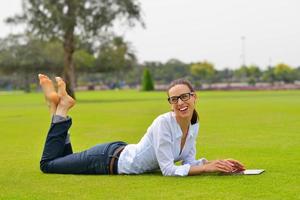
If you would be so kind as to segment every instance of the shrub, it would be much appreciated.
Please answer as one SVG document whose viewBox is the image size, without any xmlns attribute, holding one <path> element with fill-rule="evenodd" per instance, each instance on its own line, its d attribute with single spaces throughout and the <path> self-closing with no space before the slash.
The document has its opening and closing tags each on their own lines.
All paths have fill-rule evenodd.
<svg viewBox="0 0 300 200">
<path fill-rule="evenodd" d="M 152 77 L 149 70 L 146 68 L 145 68 L 143 73 L 142 86 L 142 91 L 150 91 L 154 90 L 154 85 Z"/>
</svg>

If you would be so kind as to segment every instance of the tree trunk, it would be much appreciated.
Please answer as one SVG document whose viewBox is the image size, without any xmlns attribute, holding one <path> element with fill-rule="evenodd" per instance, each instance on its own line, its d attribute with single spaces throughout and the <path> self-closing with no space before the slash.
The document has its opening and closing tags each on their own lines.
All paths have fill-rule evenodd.
<svg viewBox="0 0 300 200">
<path fill-rule="evenodd" d="M 73 39 L 73 34 L 72 36 L 66 37 L 64 43 L 64 64 L 63 77 L 66 83 L 66 89 L 68 94 L 75 99 L 75 90 L 74 92 L 75 86 L 75 75 L 73 59 L 74 48 Z"/>
<path fill-rule="evenodd" d="M 74 2 L 72 1 L 65 1 L 67 2 L 68 10 L 66 15 L 67 15 L 63 45 L 64 49 L 64 64 L 63 77 L 66 82 L 66 89 L 68 94 L 75 99 L 75 91 L 74 91 L 76 86 L 75 83 L 75 74 L 73 58 L 73 54 L 75 50 L 74 31 L 76 24 L 76 20 Z"/>
</svg>

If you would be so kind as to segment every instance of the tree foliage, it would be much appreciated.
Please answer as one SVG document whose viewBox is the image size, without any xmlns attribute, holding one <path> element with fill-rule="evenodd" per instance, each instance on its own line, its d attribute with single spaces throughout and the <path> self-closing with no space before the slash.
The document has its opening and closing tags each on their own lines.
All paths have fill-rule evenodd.
<svg viewBox="0 0 300 200">
<path fill-rule="evenodd" d="M 74 53 L 74 57 L 75 69 L 80 72 L 87 72 L 92 71 L 95 66 L 95 60 L 96 60 L 95 56 L 87 51 L 88 50 L 83 49 L 79 49 Z"/>
<path fill-rule="evenodd" d="M 269 66 L 262 74 L 262 81 L 268 82 L 272 84 L 273 85 L 276 80 L 276 77 L 274 73 L 274 68 Z"/>
<path fill-rule="evenodd" d="M 262 75 L 262 73 L 258 66 L 254 65 L 249 65 L 251 66 L 242 66 L 238 69 L 235 70 L 235 75 L 236 79 L 246 82 L 247 82 L 251 85 L 255 85 L 259 80 Z"/>
<path fill-rule="evenodd" d="M 61 40 L 63 44 L 64 54 L 64 66 L 63 75 L 65 80 L 66 80 L 68 93 L 74 97 L 75 80 L 73 54 L 75 52 L 76 42 L 76 37 L 81 38 L 81 40 L 88 40 L 93 41 L 109 28 L 113 26 L 114 22 L 118 19 L 123 19 L 129 26 L 133 26 L 136 21 L 141 21 L 140 6 L 136 0 L 102 0 L 100 1 L 88 0 L 23 0 L 23 13 L 7 19 L 8 23 L 16 24 L 21 23 L 27 23 L 28 31 L 41 38 L 48 40 L 52 38 L 57 38 Z"/>
<path fill-rule="evenodd" d="M 293 70 L 289 65 L 282 63 L 280 63 L 275 66 L 274 71 L 275 79 L 278 81 L 282 81 L 286 83 L 291 83 L 295 81 L 296 77 L 295 75 L 296 75 L 294 68 Z"/>
<path fill-rule="evenodd" d="M 140 68 L 145 68 L 146 67 L 150 70 L 151 74 L 155 74 L 154 78 L 156 83 L 163 84 L 167 84 L 171 82 L 172 80 L 180 78 L 187 78 L 190 74 L 190 68 L 189 64 L 183 62 L 177 59 L 171 59 L 164 63 L 151 61 L 153 62 L 146 62 L 141 65 L 140 64 Z"/>
<path fill-rule="evenodd" d="M 195 77 L 198 82 L 203 83 L 211 83 L 214 77 L 215 73 L 214 65 L 212 63 L 205 61 L 204 62 L 200 62 L 192 64 L 191 67 L 191 74 Z"/>
<path fill-rule="evenodd" d="M 11 35 L 6 38 L 0 40 L 0 69 L 3 73 L 8 74 L 12 74 L 18 72 L 23 80 L 24 90 L 29 93 L 29 87 L 30 81 L 33 73 L 38 74 L 36 73 L 43 71 L 50 72 L 58 72 L 61 70 L 61 66 L 63 66 L 63 52 L 59 42 L 54 40 L 49 42 L 45 42 L 35 39 L 30 36 L 18 35 Z"/>
<path fill-rule="evenodd" d="M 232 69 L 224 68 L 226 69 L 218 70 L 217 70 L 214 78 L 214 82 L 224 82 L 230 84 L 232 81 L 233 83 L 234 75 L 234 71 Z"/>
<path fill-rule="evenodd" d="M 119 70 L 117 71 L 123 71 L 128 70 L 133 68 L 137 61 L 136 57 L 129 43 L 125 42 L 122 37 L 115 37 L 111 40 L 109 40 L 101 45 L 99 50 L 97 59 L 95 61 L 95 66 L 94 71 L 99 72 L 107 72 Z"/>
</svg>

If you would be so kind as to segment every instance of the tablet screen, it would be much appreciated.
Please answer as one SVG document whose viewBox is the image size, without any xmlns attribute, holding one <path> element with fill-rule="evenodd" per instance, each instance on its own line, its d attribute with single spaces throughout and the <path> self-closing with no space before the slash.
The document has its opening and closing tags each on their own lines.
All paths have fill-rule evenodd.
<svg viewBox="0 0 300 200">
<path fill-rule="evenodd" d="M 255 175 L 260 174 L 266 170 L 262 169 L 246 169 L 248 170 L 244 170 L 242 173 L 242 174 L 249 175 Z"/>
</svg>

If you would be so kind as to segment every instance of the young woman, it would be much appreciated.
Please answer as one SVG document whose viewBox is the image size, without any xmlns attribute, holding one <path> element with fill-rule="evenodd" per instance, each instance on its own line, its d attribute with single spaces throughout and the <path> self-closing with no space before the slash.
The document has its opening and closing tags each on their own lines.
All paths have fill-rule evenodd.
<svg viewBox="0 0 300 200">
<path fill-rule="evenodd" d="M 56 77 L 57 87 L 57 93 L 52 82 L 46 75 L 39 74 L 40 84 L 44 92 L 52 117 L 52 122 L 46 140 L 40 164 L 41 170 L 45 173 L 80 174 L 139 174 L 160 169 L 164 176 L 179 176 L 196 175 L 208 172 L 222 172 L 229 173 L 244 170 L 244 166 L 238 161 L 231 159 L 208 161 L 204 158 L 197 160 L 195 159 L 196 149 L 195 145 L 199 127 L 199 120 L 195 107 L 197 96 L 192 86 L 188 81 L 180 79 L 172 82 L 167 91 L 169 101 L 172 111 L 158 116 L 149 127 L 146 133 L 138 144 L 130 144 L 120 141 L 102 144 L 97 145 L 85 151 L 73 154 L 68 132 L 72 122 L 71 118 L 67 115 L 69 110 L 75 105 L 75 101 L 67 94 L 65 83 L 60 77 Z M 183 165 L 177 166 L 173 163 L 181 160 Z"/>
</svg>

